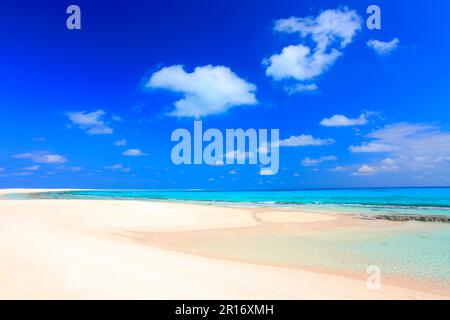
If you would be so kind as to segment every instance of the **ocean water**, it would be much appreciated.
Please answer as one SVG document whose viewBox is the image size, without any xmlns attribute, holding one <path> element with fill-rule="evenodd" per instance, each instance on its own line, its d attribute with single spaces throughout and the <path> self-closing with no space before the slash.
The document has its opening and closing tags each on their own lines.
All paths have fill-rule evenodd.
<svg viewBox="0 0 450 320">
<path fill-rule="evenodd" d="M 243 205 L 280 206 L 290 207 L 301 206 L 311 209 L 329 209 L 360 214 L 399 214 L 433 216 L 437 215 L 444 216 L 450 216 L 450 188 L 368 188 L 366 189 L 326 189 L 283 191 L 221 191 L 185 190 L 97 190 L 54 192 L 50 192 L 31 195 L 32 197 L 66 199 L 99 199 L 177 201 L 208 202 Z"/>
</svg>

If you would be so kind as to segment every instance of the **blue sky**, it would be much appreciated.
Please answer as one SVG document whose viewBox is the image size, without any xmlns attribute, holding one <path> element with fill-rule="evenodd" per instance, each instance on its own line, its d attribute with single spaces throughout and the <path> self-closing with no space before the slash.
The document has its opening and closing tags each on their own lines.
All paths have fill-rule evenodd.
<svg viewBox="0 0 450 320">
<path fill-rule="evenodd" d="M 366 9 L 373 1 L 195 1 L 6 1 L 0 11 L 1 30 L 0 71 L 0 187 L 172 188 L 243 189 L 288 189 L 320 187 L 405 186 L 450 186 L 450 65 L 449 2 L 441 0 L 427 5 L 409 1 L 375 1 L 381 9 L 381 30 L 368 30 Z M 280 129 L 280 139 L 285 141 L 280 150 L 280 169 L 277 175 L 260 175 L 260 167 L 253 165 L 173 165 L 170 156 L 174 143 L 170 141 L 171 132 L 178 128 L 192 129 L 195 118 L 202 120 L 204 128 L 255 128 Z M 74 3 L 81 7 L 81 30 L 67 30 L 66 25 L 66 7 Z"/>
</svg>

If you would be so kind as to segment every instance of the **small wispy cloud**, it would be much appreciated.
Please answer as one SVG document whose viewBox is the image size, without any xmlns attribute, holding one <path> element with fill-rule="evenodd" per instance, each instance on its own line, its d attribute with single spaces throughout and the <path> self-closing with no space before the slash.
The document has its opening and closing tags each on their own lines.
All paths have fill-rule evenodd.
<svg viewBox="0 0 450 320">
<path fill-rule="evenodd" d="M 126 146 L 127 144 L 127 140 L 123 139 L 122 139 L 115 141 L 113 144 L 116 146 Z"/>
<path fill-rule="evenodd" d="M 388 54 L 397 48 L 399 44 L 399 40 L 398 38 L 394 38 L 394 39 L 388 42 L 378 41 L 380 40 L 374 40 L 372 39 L 367 42 L 367 46 L 372 49 L 379 55 L 386 55 Z"/>
<path fill-rule="evenodd" d="M 317 85 L 315 83 L 305 84 L 300 83 L 290 87 L 287 87 L 287 91 L 291 94 L 303 92 L 303 93 L 314 92 L 318 90 L 319 89 Z"/>
<path fill-rule="evenodd" d="M 265 176 L 271 176 L 275 174 L 271 169 L 265 168 L 261 168 L 259 172 L 260 175 Z"/>
<path fill-rule="evenodd" d="M 333 155 L 329 155 L 331 156 L 324 156 L 317 158 L 311 158 L 307 157 L 303 159 L 301 163 L 302 165 L 307 167 L 311 166 L 315 166 L 320 164 L 324 162 L 331 161 L 336 161 L 337 159 L 337 157 Z"/>
<path fill-rule="evenodd" d="M 71 112 L 66 113 L 67 116 L 72 123 L 73 124 L 78 126 L 82 130 L 89 134 L 95 135 L 106 134 L 113 134 L 113 129 L 109 127 L 107 122 L 103 119 L 106 114 L 102 109 L 92 112 L 81 111 Z"/>
<path fill-rule="evenodd" d="M 283 147 L 289 147 L 310 146 L 320 146 L 332 144 L 336 141 L 333 139 L 327 139 L 315 138 L 311 135 L 300 135 L 298 136 L 292 136 L 286 139 L 281 140 L 278 142 L 278 146 Z"/>
<path fill-rule="evenodd" d="M 368 119 L 369 113 L 361 113 L 358 118 L 350 118 L 344 115 L 338 114 L 333 115 L 329 118 L 325 118 L 320 121 L 320 125 L 327 127 L 341 127 L 356 126 L 360 126 L 364 125 L 368 123 Z"/>
<path fill-rule="evenodd" d="M 63 166 L 59 166 L 55 169 L 66 171 L 73 172 L 78 172 L 84 169 L 83 167 L 79 166 L 67 166 L 61 165 Z"/>
<path fill-rule="evenodd" d="M 251 152 L 246 152 L 239 150 L 235 151 L 233 150 L 226 153 L 225 156 L 226 159 L 230 159 L 243 160 L 254 157 L 255 155 Z"/>
<path fill-rule="evenodd" d="M 24 171 L 22 172 L 15 172 L 11 175 L 15 176 L 19 176 L 21 177 L 25 176 L 29 176 L 33 175 L 33 172 L 29 171 Z"/>
<path fill-rule="evenodd" d="M 121 153 L 125 156 L 133 156 L 135 157 L 140 156 L 145 156 L 149 154 L 143 152 L 139 149 L 129 149 Z"/>
<path fill-rule="evenodd" d="M 40 169 L 40 166 L 38 165 L 34 165 L 32 166 L 26 167 L 21 170 L 32 171 L 36 171 Z"/>
<path fill-rule="evenodd" d="M 104 169 L 108 170 L 124 172 L 126 173 L 131 171 L 131 168 L 127 167 L 126 167 L 121 163 L 112 165 L 108 166 L 105 166 Z"/>
<path fill-rule="evenodd" d="M 376 153 L 393 151 L 396 147 L 395 145 L 387 144 L 388 143 L 374 142 L 370 142 L 368 143 L 364 143 L 358 146 L 350 146 L 349 149 L 352 153 Z"/>
<path fill-rule="evenodd" d="M 47 151 L 40 151 L 36 152 L 32 152 L 24 153 L 13 155 L 13 158 L 22 159 L 28 159 L 33 161 L 34 162 L 38 163 L 55 164 L 59 164 L 67 162 L 67 160 L 64 156 L 57 154 L 53 154 Z"/>
</svg>

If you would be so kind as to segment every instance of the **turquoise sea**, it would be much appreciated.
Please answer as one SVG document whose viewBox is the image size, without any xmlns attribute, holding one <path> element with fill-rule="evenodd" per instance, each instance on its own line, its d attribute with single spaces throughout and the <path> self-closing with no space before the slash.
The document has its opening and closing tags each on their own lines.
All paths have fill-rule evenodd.
<svg viewBox="0 0 450 320">
<path fill-rule="evenodd" d="M 358 189 L 320 189 L 285 191 L 216 191 L 194 190 L 94 190 L 59 192 L 50 192 L 31 195 L 32 197 L 66 199 L 98 199 L 178 201 L 205 202 L 245 205 L 274 206 L 305 206 L 311 209 L 331 209 L 346 212 L 351 212 L 363 214 L 388 214 L 437 215 L 450 216 L 450 188 L 376 188 Z"/>
</svg>

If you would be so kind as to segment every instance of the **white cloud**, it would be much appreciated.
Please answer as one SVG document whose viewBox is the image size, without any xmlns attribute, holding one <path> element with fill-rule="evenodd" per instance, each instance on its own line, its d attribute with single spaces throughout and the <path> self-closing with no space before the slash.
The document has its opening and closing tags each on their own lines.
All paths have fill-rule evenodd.
<svg viewBox="0 0 450 320">
<path fill-rule="evenodd" d="M 34 166 L 30 166 L 22 169 L 22 170 L 31 171 L 36 171 L 40 169 L 40 166 L 38 165 L 32 165 Z"/>
<path fill-rule="evenodd" d="M 237 171 L 235 170 L 231 170 L 230 169 L 229 174 L 233 175 L 237 174 Z"/>
<path fill-rule="evenodd" d="M 305 84 L 300 83 L 293 86 L 287 88 L 289 93 L 292 94 L 300 92 L 313 92 L 318 90 L 318 86 L 315 83 Z"/>
<path fill-rule="evenodd" d="M 251 152 L 246 152 L 238 150 L 236 151 L 230 151 L 225 154 L 225 158 L 230 159 L 243 160 L 254 157 L 255 155 Z"/>
<path fill-rule="evenodd" d="M 29 176 L 33 175 L 33 172 L 27 171 L 23 171 L 25 172 L 15 172 L 11 175 L 16 176 Z"/>
<path fill-rule="evenodd" d="M 368 175 L 372 175 L 378 172 L 378 169 L 375 167 L 370 166 L 365 164 L 358 168 L 357 172 L 354 172 L 353 175 L 361 175 L 363 176 Z"/>
<path fill-rule="evenodd" d="M 326 139 L 314 138 L 313 136 L 309 135 L 301 135 L 297 136 L 292 136 L 286 139 L 281 140 L 277 143 L 281 147 L 285 146 L 288 147 L 309 146 L 318 146 L 327 145 L 331 144 L 335 142 L 333 139 Z"/>
<path fill-rule="evenodd" d="M 361 126 L 367 124 L 368 120 L 367 119 L 367 115 L 366 113 L 362 113 L 358 118 L 349 118 L 343 115 L 337 114 L 336 114 L 329 118 L 325 118 L 320 121 L 321 126 L 332 127 L 336 127 L 357 126 Z"/>
<path fill-rule="evenodd" d="M 265 168 L 261 168 L 259 174 L 265 176 L 275 175 L 274 174 L 274 172 L 270 169 Z"/>
<path fill-rule="evenodd" d="M 83 167 L 79 166 L 74 166 L 70 167 L 62 165 L 63 166 L 59 166 L 55 169 L 61 170 L 74 172 L 78 172 L 84 169 Z"/>
<path fill-rule="evenodd" d="M 390 158 L 385 158 L 387 159 L 383 159 L 381 162 L 382 164 L 391 166 L 396 164 L 398 162 L 394 159 Z"/>
<path fill-rule="evenodd" d="M 329 69 L 342 54 L 341 49 L 345 48 L 353 39 L 356 34 L 361 28 L 361 17 L 354 11 L 347 8 L 341 9 L 332 9 L 321 12 L 317 17 L 306 17 L 302 18 L 294 17 L 278 20 L 275 23 L 274 30 L 278 32 L 291 33 L 295 33 L 299 35 L 300 39 L 304 40 L 309 36 L 314 43 L 314 46 L 309 46 L 305 44 L 290 45 L 282 49 L 281 54 L 275 54 L 262 62 L 267 66 L 266 75 L 271 77 L 275 80 L 292 79 L 299 81 L 302 83 L 310 81 L 319 76 Z M 312 84 L 304 84 L 307 86 Z"/>
<path fill-rule="evenodd" d="M 359 146 L 351 146 L 350 151 L 354 152 L 377 153 L 383 153 L 383 158 L 379 160 L 376 159 L 369 165 L 379 172 L 397 172 L 406 170 L 421 171 L 431 171 L 434 169 L 439 173 L 450 165 L 450 132 L 444 130 L 438 126 L 433 124 L 427 124 L 395 123 L 373 131 L 367 136 L 373 141 L 366 142 Z"/>
<path fill-rule="evenodd" d="M 36 137 L 32 139 L 34 140 L 32 141 L 39 142 L 43 142 L 47 139 L 44 137 Z"/>
<path fill-rule="evenodd" d="M 124 167 L 124 165 L 120 163 L 121 164 L 116 164 L 104 167 L 104 169 L 115 171 L 128 172 L 132 171 L 130 170 L 132 169 L 128 167 Z"/>
<path fill-rule="evenodd" d="M 26 159 L 32 160 L 33 162 L 40 163 L 55 164 L 59 164 L 67 162 L 67 159 L 63 156 L 56 154 L 49 153 L 48 151 L 40 151 L 36 152 L 31 152 L 14 155 L 13 158 Z"/>
<path fill-rule="evenodd" d="M 227 67 L 223 66 L 215 66 L 209 65 L 195 68 L 193 72 L 189 73 L 185 71 L 181 65 L 175 65 L 163 68 L 152 75 L 147 84 L 148 88 L 159 88 L 181 93 L 185 96 L 174 103 L 176 109 L 168 114 L 179 117 L 193 117 L 197 118 L 210 115 L 223 113 L 233 107 L 241 105 L 252 105 L 257 103 L 254 91 L 256 91 L 256 86 L 239 77 Z"/>
<path fill-rule="evenodd" d="M 281 53 L 273 55 L 264 63 L 268 64 L 266 71 L 266 75 L 270 76 L 278 81 L 288 78 L 292 78 L 301 81 L 311 80 L 322 74 L 324 72 L 332 65 L 341 54 L 338 50 L 333 49 L 330 53 L 317 52 L 311 53 L 311 49 L 309 47 L 302 45 L 290 45 L 290 46 L 283 48 Z"/>
<path fill-rule="evenodd" d="M 113 129 L 108 126 L 104 119 L 103 119 L 106 113 L 102 110 L 98 110 L 90 113 L 84 111 L 70 112 L 66 113 L 66 114 L 71 122 L 76 125 L 81 129 L 85 131 L 89 134 L 97 135 L 98 134 L 113 134 Z"/>
<path fill-rule="evenodd" d="M 113 143 L 115 146 L 125 146 L 127 145 L 127 141 L 125 139 L 121 139 L 116 141 Z"/>
<path fill-rule="evenodd" d="M 391 151 L 396 148 L 396 146 L 388 144 L 376 142 L 371 142 L 367 143 L 363 143 L 362 145 L 358 146 L 350 146 L 349 149 L 352 153 L 373 153 L 386 152 Z"/>
<path fill-rule="evenodd" d="M 397 48 L 399 43 L 399 39 L 398 38 L 394 38 L 394 39 L 388 42 L 385 42 L 377 40 L 372 40 L 372 39 L 367 42 L 367 46 L 372 49 L 379 55 L 385 55 L 391 52 Z"/>
<path fill-rule="evenodd" d="M 129 149 L 125 151 L 122 154 L 126 156 L 145 156 L 149 154 L 143 152 L 139 149 Z"/>
<path fill-rule="evenodd" d="M 307 157 L 303 159 L 301 163 L 302 165 L 307 167 L 310 166 L 315 166 L 320 164 L 324 162 L 331 161 L 335 161 L 337 160 L 336 156 L 332 155 L 330 156 L 323 156 L 319 158 L 311 158 Z"/>
</svg>

